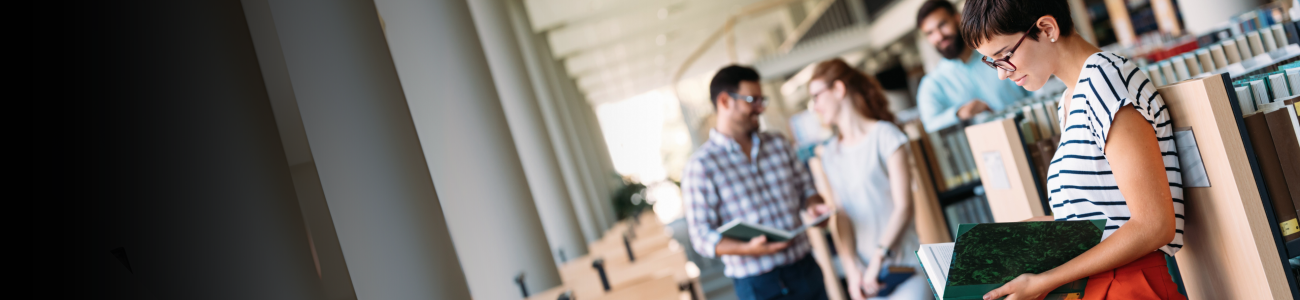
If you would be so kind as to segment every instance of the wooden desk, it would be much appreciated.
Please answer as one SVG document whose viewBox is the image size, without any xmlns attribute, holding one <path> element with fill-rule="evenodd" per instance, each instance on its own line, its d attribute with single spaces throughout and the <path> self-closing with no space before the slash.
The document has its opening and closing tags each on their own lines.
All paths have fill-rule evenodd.
<svg viewBox="0 0 1300 300">
<path fill-rule="evenodd" d="M 628 261 L 627 252 L 627 247 L 621 237 L 616 242 L 593 244 L 588 249 L 592 256 L 605 256 L 607 263 L 616 263 Z M 663 235 L 658 235 L 654 236 L 641 236 L 635 239 L 629 241 L 632 249 L 633 256 L 637 256 L 641 253 L 649 253 L 668 248 L 671 243 L 676 243 L 671 236 Z"/>
<path fill-rule="evenodd" d="M 669 277 L 679 283 L 694 279 L 686 272 L 687 259 L 683 248 L 676 247 L 655 252 L 649 252 L 634 263 L 615 264 L 605 263 L 606 276 L 611 287 L 610 294 L 662 277 Z M 591 256 L 586 256 L 561 266 L 560 274 L 563 281 L 577 299 L 590 299 L 606 295 L 598 271 L 592 267 L 592 262 L 599 258 Z"/>
<path fill-rule="evenodd" d="M 568 291 L 568 287 L 562 285 L 551 289 L 537 294 L 531 295 L 525 300 L 557 300 L 564 292 Z"/>
</svg>

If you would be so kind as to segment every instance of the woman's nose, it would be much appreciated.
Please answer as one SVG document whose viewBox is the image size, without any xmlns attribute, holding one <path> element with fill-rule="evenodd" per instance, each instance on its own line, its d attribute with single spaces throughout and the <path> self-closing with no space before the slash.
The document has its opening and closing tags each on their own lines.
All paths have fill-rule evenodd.
<svg viewBox="0 0 1300 300">
<path fill-rule="evenodd" d="M 1001 80 L 1005 80 L 1011 77 L 1011 72 L 1006 71 L 1005 69 L 999 68 L 998 69 L 999 79 Z"/>
</svg>

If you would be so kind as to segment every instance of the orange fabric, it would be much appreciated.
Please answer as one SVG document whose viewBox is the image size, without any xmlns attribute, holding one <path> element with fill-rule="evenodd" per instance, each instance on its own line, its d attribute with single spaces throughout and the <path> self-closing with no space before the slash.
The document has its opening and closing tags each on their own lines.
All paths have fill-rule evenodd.
<svg viewBox="0 0 1300 300">
<path fill-rule="evenodd" d="M 1084 294 L 1083 300 L 1126 300 L 1130 299 L 1173 300 L 1186 300 L 1185 296 L 1179 293 L 1176 285 L 1169 274 L 1163 252 L 1155 251 L 1128 264 L 1115 269 L 1102 272 L 1089 277 Z"/>
</svg>

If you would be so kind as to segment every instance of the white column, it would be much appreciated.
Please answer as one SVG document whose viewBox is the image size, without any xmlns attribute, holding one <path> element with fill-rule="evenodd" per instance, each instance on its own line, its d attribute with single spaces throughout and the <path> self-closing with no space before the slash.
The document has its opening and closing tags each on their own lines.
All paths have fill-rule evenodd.
<svg viewBox="0 0 1300 300">
<path fill-rule="evenodd" d="M 512 18 L 506 6 L 511 0 L 470 0 L 469 5 L 507 121 L 535 203 L 549 243 L 555 252 L 553 256 L 557 263 L 561 262 L 560 254 L 564 253 L 564 259 L 576 257 L 586 253 L 586 244 L 569 198 L 569 194 L 543 118 L 538 99 L 531 83 L 519 41 L 515 35 Z"/>
<path fill-rule="evenodd" d="M 385 19 L 387 39 L 428 166 L 437 188 L 458 256 L 474 299 L 519 299 L 521 295 L 512 280 L 521 272 L 526 273 L 526 283 L 530 291 L 540 291 L 560 284 L 556 266 L 549 257 L 549 247 L 502 108 L 479 37 L 471 30 L 474 26 L 467 3 L 461 0 L 377 0 L 376 6 Z"/>
<path fill-rule="evenodd" d="M 568 140 L 557 102 L 559 98 L 550 73 L 553 66 L 550 48 L 545 39 L 540 35 L 532 32 L 530 22 L 523 6 L 522 0 L 506 0 L 515 33 L 519 40 L 520 50 L 523 52 L 529 75 L 549 137 L 560 166 L 569 197 L 569 202 L 580 225 L 586 242 L 594 241 L 599 238 L 601 233 L 593 217 L 591 208 L 587 201 L 587 194 L 582 184 L 582 180 L 575 161 L 574 152 Z M 577 257 L 576 253 L 568 258 Z"/>
<path fill-rule="evenodd" d="M 564 70 L 563 64 L 559 61 L 547 58 L 546 62 L 549 72 L 548 77 L 555 92 L 554 104 L 557 109 L 564 132 L 564 140 L 570 147 L 570 154 L 585 194 L 583 205 L 589 208 L 589 213 L 595 224 L 598 238 L 614 223 L 611 219 L 612 211 L 606 208 L 607 197 L 602 195 L 590 165 L 596 161 L 592 159 L 591 151 L 583 142 L 585 130 L 579 122 L 578 117 L 573 108 L 573 101 L 581 101 L 582 96 L 577 91 L 573 81 Z M 544 50 L 548 57 L 550 50 Z"/>
<path fill-rule="evenodd" d="M 569 119 L 574 129 L 573 138 L 583 150 L 582 167 L 586 169 L 591 182 L 591 188 L 595 194 L 592 200 L 592 205 L 598 218 L 602 220 L 602 230 L 610 228 L 617 220 L 610 200 L 613 193 L 608 182 L 611 173 L 605 171 L 601 164 L 601 156 L 593 138 L 591 126 L 599 126 L 591 124 L 590 115 L 594 114 L 583 96 L 578 90 L 575 81 L 566 75 L 560 78 L 560 83 L 566 92 L 565 105 L 569 115 Z"/>
<path fill-rule="evenodd" d="M 324 196 L 357 298 L 364 299 L 469 299 L 469 293 L 421 148 L 373 3 L 365 1 L 243 0 L 244 9 L 249 12 L 249 23 L 267 82 L 278 84 L 293 101 L 299 113 Z"/>
<path fill-rule="evenodd" d="M 1184 26 L 1188 33 L 1196 35 L 1202 34 L 1226 24 L 1229 18 L 1238 16 L 1247 11 L 1259 6 L 1262 2 L 1255 0 L 1183 0 L 1178 2 L 1178 7 L 1184 21 Z"/>
</svg>

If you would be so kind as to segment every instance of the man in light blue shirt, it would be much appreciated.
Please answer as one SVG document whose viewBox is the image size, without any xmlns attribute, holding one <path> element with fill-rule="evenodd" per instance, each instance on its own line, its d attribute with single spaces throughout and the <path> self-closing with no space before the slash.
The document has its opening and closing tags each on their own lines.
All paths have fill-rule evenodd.
<svg viewBox="0 0 1300 300">
<path fill-rule="evenodd" d="M 945 0 L 932 0 L 923 4 L 918 14 L 918 27 L 927 39 L 945 59 L 940 61 L 922 80 L 918 88 L 917 100 L 922 122 L 927 132 L 934 132 L 973 118 L 983 111 L 999 112 L 1020 99 L 1028 97 L 1032 94 L 1008 80 L 1000 80 L 996 70 L 984 64 L 980 54 L 965 46 L 960 34 L 960 16 L 951 3 Z"/>
</svg>

